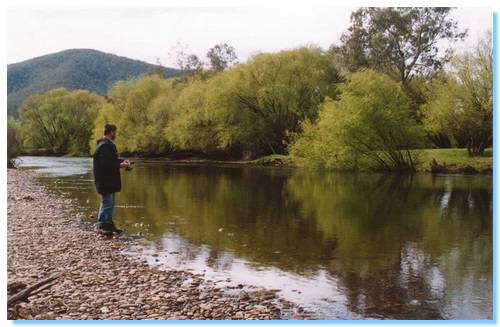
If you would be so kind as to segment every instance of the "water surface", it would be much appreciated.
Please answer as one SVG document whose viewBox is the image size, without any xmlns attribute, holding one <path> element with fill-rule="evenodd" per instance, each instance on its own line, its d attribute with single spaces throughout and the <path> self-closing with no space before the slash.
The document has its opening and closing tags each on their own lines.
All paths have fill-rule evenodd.
<svg viewBox="0 0 500 327">
<path fill-rule="evenodd" d="M 123 191 L 117 195 L 116 223 L 129 234 L 140 235 L 147 240 L 143 245 L 130 248 L 127 252 L 145 259 L 160 268 L 190 269 L 227 286 L 242 284 L 281 290 L 283 296 L 304 306 L 324 319 L 492 319 L 492 176 L 433 176 L 425 174 L 407 175 L 319 172 L 264 167 L 173 165 L 152 161 L 138 161 L 133 171 L 122 173 Z M 93 187 L 90 158 L 73 158 L 22 157 L 23 167 L 36 167 L 42 181 L 53 190 L 75 199 L 86 216 L 95 215 L 100 200 Z"/>
</svg>

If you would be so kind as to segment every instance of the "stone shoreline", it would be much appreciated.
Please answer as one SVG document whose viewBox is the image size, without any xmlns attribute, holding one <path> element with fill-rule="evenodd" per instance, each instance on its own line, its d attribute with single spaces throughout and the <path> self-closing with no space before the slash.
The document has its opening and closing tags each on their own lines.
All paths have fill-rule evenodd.
<svg viewBox="0 0 500 327">
<path fill-rule="evenodd" d="M 298 319 L 307 318 L 300 308 L 276 295 L 275 291 L 266 290 L 229 292 L 216 286 L 213 282 L 190 272 L 179 270 L 166 271 L 155 269 L 142 262 L 121 253 L 128 243 L 118 238 L 106 238 L 81 226 L 72 211 L 71 200 L 55 197 L 35 181 L 33 173 L 25 170 L 8 169 L 8 264 L 7 268 L 8 284 L 15 281 L 30 285 L 57 272 L 63 273 L 55 285 L 31 297 L 29 303 L 20 303 L 14 309 L 8 309 L 8 319 L 242 319 L 276 319 L 289 318 Z"/>
</svg>

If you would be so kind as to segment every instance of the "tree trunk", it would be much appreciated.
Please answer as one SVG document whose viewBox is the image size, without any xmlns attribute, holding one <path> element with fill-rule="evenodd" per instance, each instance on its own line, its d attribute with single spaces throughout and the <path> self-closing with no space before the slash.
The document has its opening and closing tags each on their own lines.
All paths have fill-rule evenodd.
<svg viewBox="0 0 500 327">
<path fill-rule="evenodd" d="M 484 154 L 485 147 L 484 145 L 485 143 L 481 141 L 479 142 L 475 142 L 472 140 L 468 142 L 467 148 L 469 157 L 479 156 L 483 156 Z"/>
</svg>

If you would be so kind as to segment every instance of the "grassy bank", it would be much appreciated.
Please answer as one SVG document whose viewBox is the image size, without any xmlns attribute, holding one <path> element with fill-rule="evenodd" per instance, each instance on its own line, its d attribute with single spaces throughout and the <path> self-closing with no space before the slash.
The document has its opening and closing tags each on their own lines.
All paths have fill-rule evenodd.
<svg viewBox="0 0 500 327">
<path fill-rule="evenodd" d="M 481 173 L 490 173 L 493 166 L 493 152 L 491 148 L 486 150 L 483 156 L 477 157 L 469 157 L 466 149 L 451 148 L 453 149 L 427 149 L 419 150 L 417 170 L 419 171 L 430 172 L 431 168 L 430 164 L 433 159 L 442 167 L 442 173 L 474 173 L 474 171 Z M 293 157 L 286 155 L 268 155 L 249 162 L 258 165 L 275 166 L 298 166 Z"/>
<path fill-rule="evenodd" d="M 420 171 L 430 171 L 430 163 L 434 158 L 440 166 L 441 165 L 449 172 L 458 172 L 470 166 L 479 172 L 488 172 L 493 166 L 493 152 L 491 148 L 486 150 L 483 156 L 475 157 L 469 157 L 466 149 L 460 149 L 454 148 L 452 149 L 427 149 L 421 150 L 419 158 L 419 164 L 417 168 Z"/>
<path fill-rule="evenodd" d="M 442 167 L 440 173 L 491 173 L 493 165 L 493 150 L 490 148 L 486 150 L 483 156 L 475 157 L 469 157 L 466 149 L 451 148 L 453 149 L 427 149 L 419 150 L 418 158 L 417 171 L 428 172 L 432 171 L 430 164 L 434 158 L 438 165 Z M 162 156 L 153 158 L 146 156 L 136 156 L 132 155 L 130 158 L 141 158 L 151 160 L 156 160 L 160 162 L 174 164 L 213 164 L 252 165 L 294 167 L 300 166 L 294 158 L 289 155 L 275 154 L 261 157 L 254 160 L 241 160 L 217 159 L 201 155 L 195 156 Z"/>
</svg>

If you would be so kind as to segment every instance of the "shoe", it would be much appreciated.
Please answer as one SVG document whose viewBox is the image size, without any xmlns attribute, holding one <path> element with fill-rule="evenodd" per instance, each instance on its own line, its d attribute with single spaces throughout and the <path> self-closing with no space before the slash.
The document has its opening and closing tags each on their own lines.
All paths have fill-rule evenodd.
<svg viewBox="0 0 500 327">
<path fill-rule="evenodd" d="M 114 224 L 115 223 L 108 223 L 107 225 L 108 230 L 112 232 L 117 234 L 121 234 L 123 232 L 122 230 L 117 228 Z"/>
<path fill-rule="evenodd" d="M 96 231 L 101 234 L 110 235 L 114 232 L 111 230 L 110 225 L 109 223 L 102 223 L 96 226 Z"/>
</svg>

